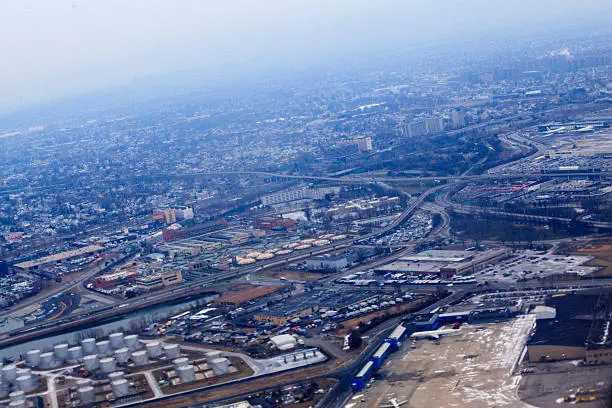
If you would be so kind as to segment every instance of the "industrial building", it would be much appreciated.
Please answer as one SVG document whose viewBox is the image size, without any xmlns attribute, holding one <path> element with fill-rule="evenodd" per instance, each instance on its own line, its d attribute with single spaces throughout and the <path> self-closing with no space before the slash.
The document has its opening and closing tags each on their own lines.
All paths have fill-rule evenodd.
<svg viewBox="0 0 612 408">
<path fill-rule="evenodd" d="M 135 283 L 136 287 L 141 290 L 152 290 L 174 285 L 179 284 L 183 282 L 182 274 L 180 270 L 176 269 L 171 271 L 158 273 L 146 276 L 136 278 Z"/>
<path fill-rule="evenodd" d="M 14 267 L 23 271 L 34 271 L 42 266 L 46 265 L 59 263 L 78 257 L 90 254 L 98 253 L 103 251 L 104 247 L 97 245 L 89 245 L 84 247 L 62 252 L 36 259 L 36 260 L 27 261 L 15 264 Z"/>
<path fill-rule="evenodd" d="M 551 296 L 546 302 L 547 310 L 536 309 L 536 328 L 527 344 L 529 362 L 537 362 L 582 359 L 588 364 L 603 364 L 612 362 L 612 340 L 610 334 L 610 327 L 612 320 L 612 306 L 610 302 L 610 294 L 559 294 Z"/>
<path fill-rule="evenodd" d="M 280 285 L 252 286 L 250 285 L 233 292 L 231 292 L 214 300 L 213 304 L 221 306 L 235 307 L 271 294 L 280 290 L 284 287 Z"/>
<path fill-rule="evenodd" d="M 267 206 L 292 201 L 306 199 L 322 199 L 329 194 L 336 194 L 340 191 L 340 187 L 332 187 L 310 188 L 304 187 L 302 188 L 285 190 L 262 196 L 261 199 L 262 205 Z M 371 147 L 371 140 L 370 145 Z"/>
<path fill-rule="evenodd" d="M 346 254 L 340 254 L 336 255 L 327 255 L 315 256 L 310 258 L 306 260 L 306 265 L 307 269 L 315 271 L 324 271 L 337 272 L 345 268 L 349 265 L 349 261 Z"/>
<path fill-rule="evenodd" d="M 406 273 L 415 275 L 426 274 L 436 274 L 443 278 L 451 277 L 456 275 L 470 272 L 472 273 L 482 269 L 487 264 L 501 260 L 510 256 L 511 251 L 505 248 L 482 251 L 462 251 L 434 250 L 424 251 L 412 256 L 401 257 L 396 261 L 380 266 L 375 269 L 375 273 L 382 275 L 389 273 Z"/>
<path fill-rule="evenodd" d="M 307 316 L 317 312 L 321 313 L 334 312 L 338 312 L 342 310 L 358 310 L 369 306 L 378 302 L 378 296 L 373 292 L 351 292 L 327 291 L 313 291 L 301 295 L 288 298 L 254 315 L 254 320 L 280 324 L 285 324 L 289 322 L 297 322 L 303 316 Z"/>
</svg>

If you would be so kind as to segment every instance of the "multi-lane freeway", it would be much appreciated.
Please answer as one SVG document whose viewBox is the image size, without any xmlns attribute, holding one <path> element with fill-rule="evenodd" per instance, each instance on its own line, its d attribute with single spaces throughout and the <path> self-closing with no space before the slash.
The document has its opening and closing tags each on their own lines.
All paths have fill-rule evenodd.
<svg viewBox="0 0 612 408">
<path fill-rule="evenodd" d="M 490 180 L 525 179 L 528 178 L 556 178 L 579 177 L 608 177 L 612 176 L 612 172 L 606 171 L 588 171 L 580 170 L 578 171 L 546 172 L 516 173 L 482 174 L 474 175 L 466 174 L 462 175 L 442 176 L 402 177 L 377 176 L 371 175 L 360 177 L 334 177 L 322 175 L 304 175 L 279 173 L 256 171 L 214 171 L 208 172 L 186 173 L 175 175 L 179 177 L 197 176 L 200 175 L 211 176 L 234 175 L 252 175 L 280 179 L 289 179 L 338 182 L 348 184 L 396 183 L 451 181 Z"/>
</svg>

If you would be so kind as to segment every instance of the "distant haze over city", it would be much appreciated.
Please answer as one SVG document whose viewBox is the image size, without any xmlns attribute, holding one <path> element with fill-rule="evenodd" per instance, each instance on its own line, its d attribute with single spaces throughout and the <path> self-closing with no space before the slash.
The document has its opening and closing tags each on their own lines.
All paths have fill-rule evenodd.
<svg viewBox="0 0 612 408">
<path fill-rule="evenodd" d="M 442 45 L 448 47 L 469 41 L 479 45 L 492 42 L 502 45 L 515 38 L 528 38 L 547 28 L 562 37 L 565 30 L 607 28 L 605 18 L 612 13 L 612 3 L 604 0 L 506 1 L 473 0 L 469 1 L 417 1 L 395 0 L 373 1 L 287 1 L 279 0 L 257 1 L 130 1 L 32 0 L 1 3 L 0 8 L 0 54 L 3 62 L 0 68 L 0 114 L 18 109 L 113 86 L 134 85 L 133 81 L 160 77 L 159 82 L 180 82 L 186 72 L 197 72 L 199 80 L 219 81 L 219 74 L 238 78 L 242 75 L 307 69 L 321 65 L 344 65 L 356 58 Z"/>
</svg>

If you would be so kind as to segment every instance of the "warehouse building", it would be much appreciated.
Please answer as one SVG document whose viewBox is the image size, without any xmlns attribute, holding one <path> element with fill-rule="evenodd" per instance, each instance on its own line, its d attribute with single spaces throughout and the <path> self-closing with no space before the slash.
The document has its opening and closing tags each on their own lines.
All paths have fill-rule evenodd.
<svg viewBox="0 0 612 408">
<path fill-rule="evenodd" d="M 245 288 L 242 288 L 237 291 L 229 293 L 214 300 L 213 304 L 221 306 L 236 307 L 246 303 L 250 301 L 258 299 L 271 294 L 280 290 L 284 287 L 280 285 L 254 286 L 250 285 Z"/>
<path fill-rule="evenodd" d="M 294 296 L 283 300 L 276 304 L 254 315 L 254 320 L 280 324 L 285 324 L 317 312 L 322 313 L 332 311 L 338 311 L 365 307 L 378 301 L 378 295 L 374 292 L 345 292 L 333 290 L 327 291 L 323 290 L 321 291 L 312 291 L 298 296 Z"/>
<path fill-rule="evenodd" d="M 62 252 L 36 259 L 36 260 L 27 261 L 15 264 L 14 267 L 22 271 L 34 271 L 45 265 L 58 264 L 71 259 L 83 256 L 103 252 L 104 247 L 97 245 L 89 245 L 84 247 Z"/>
<path fill-rule="evenodd" d="M 530 362 L 539 362 L 564 360 L 587 359 L 587 341 L 595 319 L 595 312 L 600 296 L 591 294 L 572 295 L 568 294 L 556 294 L 547 299 L 546 305 L 549 309 L 536 311 L 536 327 L 534 332 L 527 343 L 528 358 Z M 555 309 L 553 313 L 550 308 Z"/>
<path fill-rule="evenodd" d="M 443 278 L 446 278 L 466 273 L 472 273 L 482 269 L 488 264 L 507 258 L 512 252 L 507 248 L 501 248 L 482 251 L 461 251 L 439 250 L 430 250 L 421 252 L 415 255 L 398 258 L 398 260 L 376 268 L 375 273 L 382 275 L 389 273 L 407 273 L 415 275 L 428 274 L 436 274 Z"/>
</svg>

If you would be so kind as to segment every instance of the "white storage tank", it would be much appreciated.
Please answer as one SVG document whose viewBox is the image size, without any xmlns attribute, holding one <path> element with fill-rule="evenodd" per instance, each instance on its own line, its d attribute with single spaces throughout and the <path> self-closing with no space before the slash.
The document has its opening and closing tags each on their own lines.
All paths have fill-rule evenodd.
<svg viewBox="0 0 612 408">
<path fill-rule="evenodd" d="M 163 352 L 162 351 L 162 347 L 161 343 L 157 341 L 156 341 L 151 342 L 146 344 L 146 349 L 148 354 L 150 358 L 157 358 L 161 356 Z"/>
<path fill-rule="evenodd" d="M 87 355 L 96 354 L 97 351 L 96 346 L 96 339 L 94 338 L 86 338 L 81 341 L 81 345 L 83 350 L 84 355 Z"/>
<path fill-rule="evenodd" d="M 99 355 L 105 356 L 110 354 L 111 352 L 111 348 L 110 343 L 108 340 L 104 340 L 96 343 L 96 347 Z"/>
<path fill-rule="evenodd" d="M 62 362 L 66 361 L 68 358 L 68 348 L 69 348 L 68 344 L 59 344 L 54 346 L 54 351 L 55 357 L 57 361 Z"/>
<path fill-rule="evenodd" d="M 229 360 L 226 358 L 218 358 L 208 361 L 209 365 L 213 371 L 214 374 L 218 376 L 221 375 L 228 373 L 229 369 Z"/>
<path fill-rule="evenodd" d="M 25 394 L 23 391 L 19 390 L 17 391 L 11 392 L 9 395 L 10 400 L 13 401 L 25 400 Z"/>
<path fill-rule="evenodd" d="M 68 360 L 72 362 L 78 362 L 82 360 L 83 356 L 83 350 L 81 346 L 75 346 L 68 349 Z"/>
<path fill-rule="evenodd" d="M 130 335 L 128 335 L 124 337 L 124 342 L 127 347 L 131 350 L 141 349 L 141 343 L 140 343 L 138 335 L 134 334 Z"/>
<path fill-rule="evenodd" d="M 165 345 L 163 348 L 164 353 L 167 359 L 171 360 L 176 358 L 180 356 L 180 345 L 176 344 L 168 344 L 170 345 Z"/>
<path fill-rule="evenodd" d="M 30 368 L 18 368 L 16 371 L 16 377 L 18 377 L 26 375 L 31 375 L 32 373 Z"/>
<path fill-rule="evenodd" d="M 38 388 L 37 381 L 36 377 L 35 377 L 31 375 L 25 375 L 21 376 L 16 379 L 17 387 L 21 390 L 27 393 L 27 392 L 31 392 L 37 389 Z"/>
<path fill-rule="evenodd" d="M 2 398 L 7 396 L 10 390 L 9 384 L 0 380 L 0 397 L 2 397 Z"/>
<path fill-rule="evenodd" d="M 131 356 L 130 350 L 126 347 L 125 347 L 115 350 L 114 355 L 116 360 L 118 364 L 127 364 L 127 363 Z"/>
<path fill-rule="evenodd" d="M 190 364 L 189 363 L 189 359 L 185 357 L 181 357 L 174 359 L 172 362 L 175 369 L 176 369 L 181 366 Z"/>
<path fill-rule="evenodd" d="M 26 403 L 25 399 L 23 399 L 21 400 L 11 401 L 8 406 L 10 408 L 26 408 Z"/>
<path fill-rule="evenodd" d="M 86 379 L 86 378 L 84 379 L 80 379 L 76 381 L 77 388 L 81 388 L 85 387 L 93 385 L 92 384 L 92 380 L 90 379 Z"/>
<path fill-rule="evenodd" d="M 111 346 L 113 349 L 117 349 L 123 347 L 124 343 L 124 334 L 121 332 L 117 332 L 109 335 L 109 339 Z"/>
<path fill-rule="evenodd" d="M 89 385 L 78 388 L 78 392 L 79 398 L 81 402 L 81 405 L 88 406 L 93 405 L 93 404 L 95 400 L 95 392 L 93 387 Z"/>
<path fill-rule="evenodd" d="M 111 387 L 115 397 L 119 398 L 125 396 L 129 395 L 129 384 L 127 380 L 125 379 L 121 379 L 114 381 L 111 383 Z"/>
<path fill-rule="evenodd" d="M 29 351 L 26 353 L 25 361 L 27 366 L 37 368 L 40 364 L 40 359 L 41 351 L 38 349 L 34 349 Z"/>
<path fill-rule="evenodd" d="M 125 377 L 125 375 L 123 371 L 117 371 L 110 373 L 108 376 L 109 381 L 112 382 L 120 379 L 124 379 Z"/>
<path fill-rule="evenodd" d="M 206 357 L 207 361 L 213 360 L 214 359 L 219 358 L 222 356 L 221 351 L 214 350 L 216 351 L 210 351 L 206 353 Z"/>
<path fill-rule="evenodd" d="M 109 358 L 104 358 L 100 359 L 100 367 L 102 372 L 106 374 L 108 374 L 116 370 L 116 363 L 114 358 L 112 357 L 107 357 Z"/>
<path fill-rule="evenodd" d="M 83 357 L 83 364 L 86 370 L 90 371 L 91 372 L 97 370 L 99 367 L 99 361 L 97 355 L 93 354 L 91 355 L 87 355 Z"/>
<path fill-rule="evenodd" d="M 11 383 L 15 383 L 15 382 L 17 375 L 17 370 L 16 365 L 12 364 L 3 367 L 1 371 L 2 373 L 2 379 L 7 382 Z"/>
<path fill-rule="evenodd" d="M 181 382 L 182 383 L 186 383 L 191 382 L 195 380 L 195 370 L 193 365 L 185 365 L 178 367 L 177 371 L 176 369 L 178 375 Z"/>
<path fill-rule="evenodd" d="M 148 364 L 149 361 L 147 351 L 143 350 L 139 350 L 132 353 L 132 359 L 135 365 L 140 366 Z"/>
<path fill-rule="evenodd" d="M 44 369 L 48 369 L 53 368 L 56 366 L 56 362 L 54 353 L 52 352 L 45 352 L 40 355 L 40 367 Z"/>
</svg>

